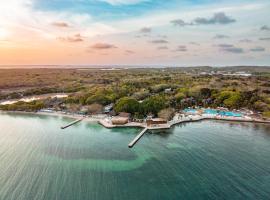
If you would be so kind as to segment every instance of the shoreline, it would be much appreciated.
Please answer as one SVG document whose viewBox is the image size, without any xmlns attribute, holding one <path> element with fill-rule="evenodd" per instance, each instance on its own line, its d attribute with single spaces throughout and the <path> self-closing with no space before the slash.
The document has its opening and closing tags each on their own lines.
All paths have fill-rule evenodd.
<svg viewBox="0 0 270 200">
<path fill-rule="evenodd" d="M 63 117 L 72 119 L 77 120 L 81 119 L 83 117 L 83 121 L 90 122 L 95 122 L 103 126 L 104 127 L 109 129 L 114 128 L 129 128 L 133 127 L 138 128 L 146 128 L 149 130 L 155 130 L 168 129 L 172 128 L 172 127 L 182 123 L 195 122 L 206 120 L 224 121 L 231 122 L 242 122 L 251 123 L 270 124 L 270 120 L 250 119 L 241 118 L 237 118 L 210 116 L 190 116 L 176 120 L 169 121 L 167 124 L 160 126 L 148 126 L 144 123 L 130 122 L 126 124 L 122 125 L 113 125 L 107 122 L 106 119 L 108 116 L 104 114 L 89 116 L 91 115 L 70 114 L 58 112 L 39 112 L 41 111 L 36 112 L 16 111 L 4 111 L 0 110 L 0 114 L 24 114 L 39 115 L 44 116 Z"/>
<path fill-rule="evenodd" d="M 114 128 L 131 127 L 146 128 L 149 130 L 154 130 L 169 129 L 176 125 L 184 123 L 192 122 L 196 122 L 206 120 L 224 121 L 231 122 L 238 122 L 255 123 L 266 124 L 270 124 L 270 121 L 262 120 L 259 119 L 239 117 L 240 118 L 234 117 L 236 118 L 228 117 L 210 116 L 206 116 L 192 115 L 194 116 L 189 116 L 179 119 L 168 121 L 167 124 L 158 125 L 152 126 L 147 126 L 146 123 L 142 123 L 130 122 L 126 124 L 122 125 L 114 125 L 109 122 L 105 119 L 99 121 L 98 123 L 105 127 L 106 128 Z"/>
</svg>

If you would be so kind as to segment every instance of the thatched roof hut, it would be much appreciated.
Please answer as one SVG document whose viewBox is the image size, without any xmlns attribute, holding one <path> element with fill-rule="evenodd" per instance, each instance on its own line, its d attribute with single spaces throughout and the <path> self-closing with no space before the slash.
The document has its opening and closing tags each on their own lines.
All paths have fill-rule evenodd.
<svg viewBox="0 0 270 200">
<path fill-rule="evenodd" d="M 112 120 L 111 119 L 113 125 L 123 125 L 128 123 L 129 118 L 127 117 L 121 117 L 117 116 L 119 117 L 113 117 Z"/>
</svg>

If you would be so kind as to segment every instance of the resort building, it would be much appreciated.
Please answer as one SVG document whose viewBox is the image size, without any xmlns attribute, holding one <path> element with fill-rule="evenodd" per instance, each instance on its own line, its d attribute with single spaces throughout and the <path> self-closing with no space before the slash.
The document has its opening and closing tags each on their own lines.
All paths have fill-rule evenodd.
<svg viewBox="0 0 270 200">
<path fill-rule="evenodd" d="M 167 121 L 165 119 L 159 118 L 151 118 L 153 119 L 148 119 L 146 120 L 147 126 L 159 125 L 163 124 L 167 124 Z"/>
</svg>

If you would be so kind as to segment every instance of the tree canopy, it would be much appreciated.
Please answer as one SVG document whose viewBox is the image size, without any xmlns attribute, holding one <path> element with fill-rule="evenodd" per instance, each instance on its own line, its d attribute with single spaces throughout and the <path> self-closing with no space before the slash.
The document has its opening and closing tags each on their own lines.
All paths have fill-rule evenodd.
<svg viewBox="0 0 270 200">
<path fill-rule="evenodd" d="M 135 99 L 130 97 L 124 97 L 120 99 L 119 99 L 116 104 L 114 108 L 115 111 L 119 113 L 120 112 L 125 112 L 129 113 L 134 114 L 140 110 L 140 106 L 139 102 Z"/>
</svg>

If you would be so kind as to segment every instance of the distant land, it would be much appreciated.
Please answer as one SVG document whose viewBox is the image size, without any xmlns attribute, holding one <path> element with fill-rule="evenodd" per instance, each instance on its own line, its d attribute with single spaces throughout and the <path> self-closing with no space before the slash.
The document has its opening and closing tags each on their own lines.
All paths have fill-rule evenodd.
<svg viewBox="0 0 270 200">
<path fill-rule="evenodd" d="M 113 103 L 115 112 L 127 112 L 138 118 L 143 118 L 150 113 L 156 115 L 164 109 L 176 110 L 199 106 L 216 108 L 221 106 L 230 109 L 247 109 L 252 111 L 262 117 L 270 117 L 270 67 L 239 66 L 231 67 L 211 67 L 207 66 L 197 67 L 165 67 L 161 68 L 141 67 L 108 66 L 104 67 L 77 67 L 62 68 L 65 66 L 56 66 L 53 68 L 46 68 L 43 66 L 38 66 L 31 68 L 22 68 L 0 69 L 0 105 L 0 110 L 19 111 L 37 111 L 43 109 L 51 109 L 55 111 L 78 113 L 99 113 Z M 65 97 L 60 99 L 54 99 L 55 95 Z M 16 102 L 13 105 L 9 102 Z M 30 102 L 26 101 L 34 100 Z"/>
<path fill-rule="evenodd" d="M 240 70 L 251 71 L 269 71 L 270 66 L 265 65 L 265 66 L 244 65 L 228 66 L 190 66 L 188 65 L 184 66 L 164 65 L 115 65 L 111 64 L 113 65 L 0 65 L 0 69 L 17 69 L 21 68 L 26 69 L 30 68 L 28 69 L 36 68 L 34 69 L 43 68 L 47 68 L 66 69 L 64 68 L 71 69 L 89 69 L 87 68 L 94 69 L 103 69 L 101 68 L 108 69 L 137 69 L 141 69 L 162 68 L 169 68 L 174 69 L 172 68 L 182 69 L 182 68 L 186 70 L 189 69 L 214 70 L 212 69 L 225 70 L 231 70 L 236 71 Z"/>
</svg>

